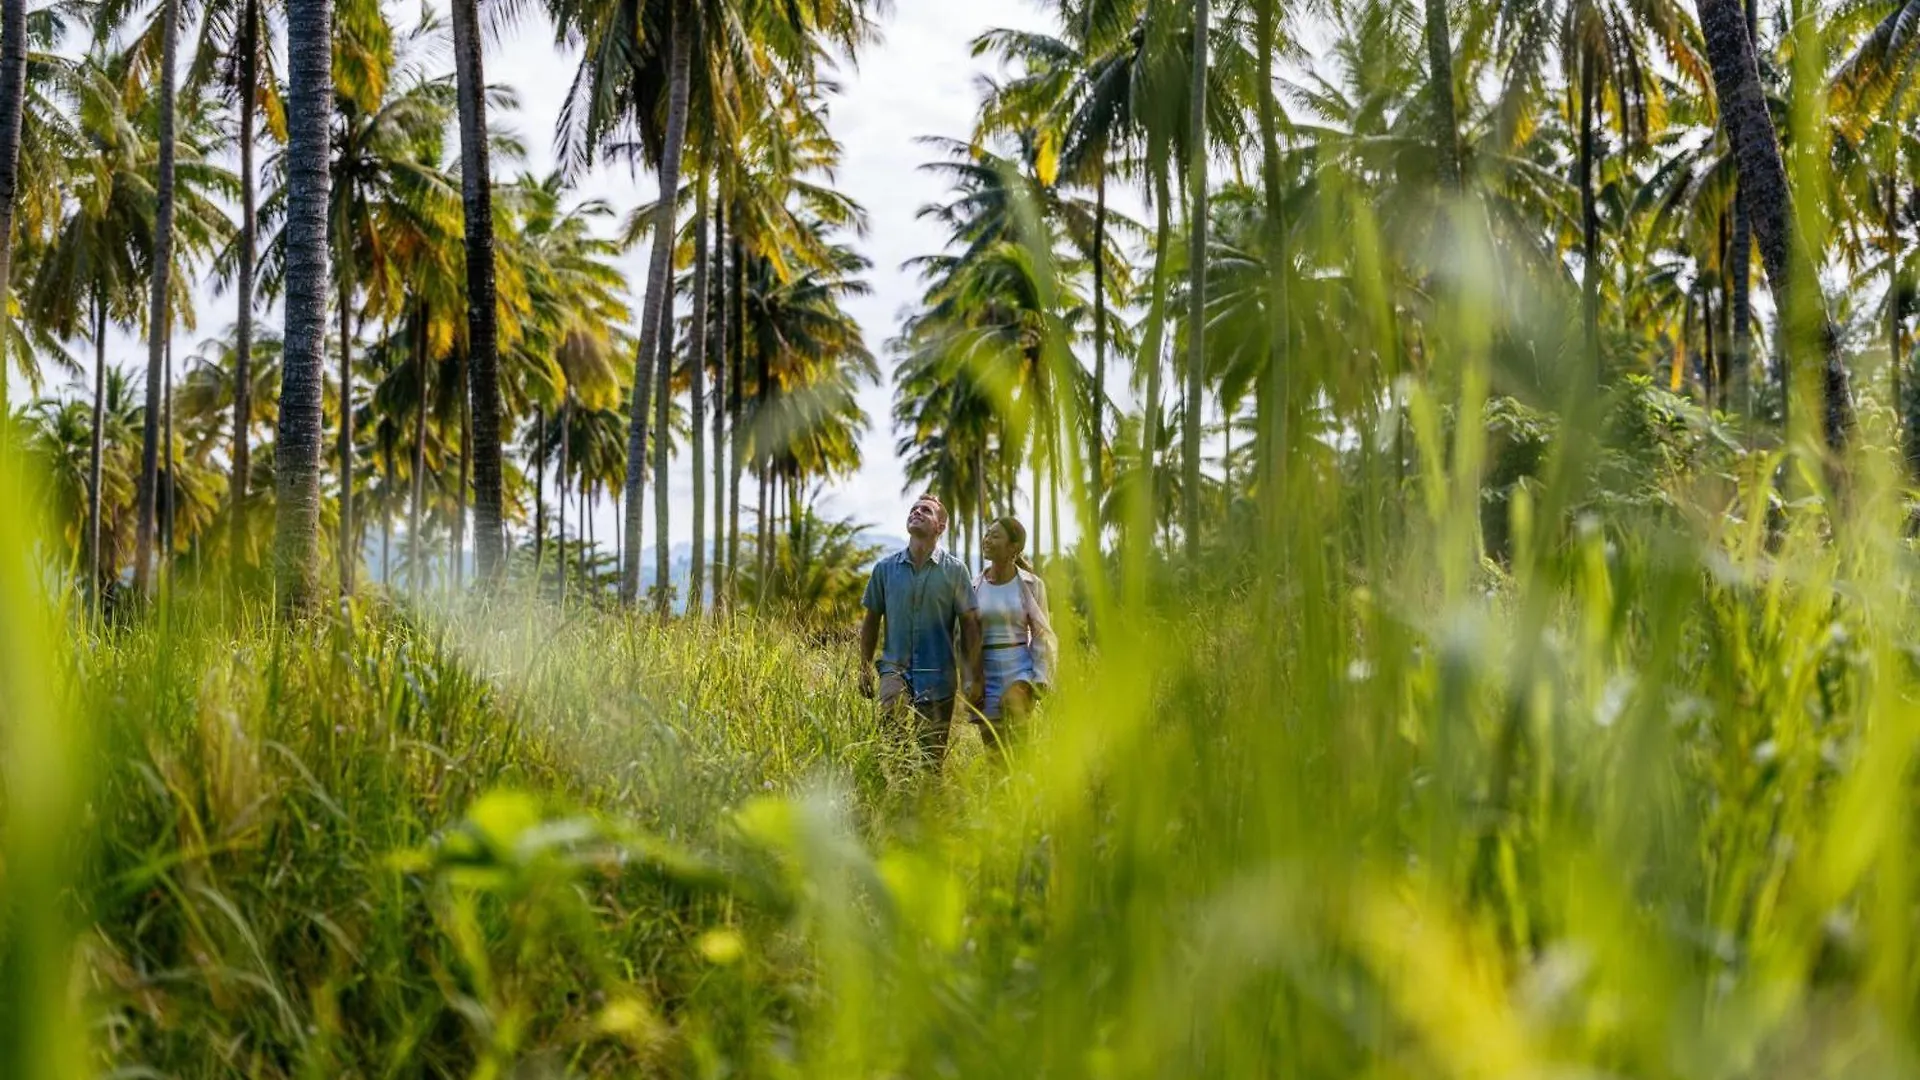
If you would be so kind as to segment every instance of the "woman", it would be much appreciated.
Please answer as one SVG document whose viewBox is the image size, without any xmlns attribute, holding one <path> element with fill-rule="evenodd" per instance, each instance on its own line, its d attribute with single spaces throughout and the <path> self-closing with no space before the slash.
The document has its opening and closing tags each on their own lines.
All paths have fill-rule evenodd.
<svg viewBox="0 0 1920 1080">
<path fill-rule="evenodd" d="M 999 745 L 1002 725 L 1016 725 L 1028 716 L 1038 692 L 1051 684 L 1057 643 L 1049 621 L 1045 585 L 1022 555 L 1027 532 L 1018 520 L 1008 515 L 995 521 L 982 536 L 982 552 L 989 564 L 974 581 L 984 648 L 984 683 L 977 704 L 984 719 L 983 736 L 989 747 Z"/>
</svg>

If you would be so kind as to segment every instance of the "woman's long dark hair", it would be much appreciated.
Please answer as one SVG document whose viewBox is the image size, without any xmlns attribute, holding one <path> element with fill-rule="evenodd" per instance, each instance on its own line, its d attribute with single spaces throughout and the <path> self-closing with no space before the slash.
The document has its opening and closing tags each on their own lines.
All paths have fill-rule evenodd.
<svg viewBox="0 0 1920 1080">
<path fill-rule="evenodd" d="M 1024 554 L 1027 533 L 1023 524 L 1010 514 L 996 519 L 989 526 L 998 526 L 1002 529 L 1015 552 L 1014 562 L 1016 567 L 1029 573 L 1035 573 L 1033 565 Z"/>
</svg>

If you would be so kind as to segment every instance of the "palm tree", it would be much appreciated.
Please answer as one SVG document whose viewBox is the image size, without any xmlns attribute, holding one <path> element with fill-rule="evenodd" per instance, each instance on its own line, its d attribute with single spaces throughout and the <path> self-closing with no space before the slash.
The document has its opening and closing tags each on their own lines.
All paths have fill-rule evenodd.
<svg viewBox="0 0 1920 1080">
<path fill-rule="evenodd" d="M 992 51 L 1004 61 L 1016 61 L 1024 68 L 1016 79 L 995 88 L 983 105 L 978 130 L 983 134 L 1039 130 L 1043 138 L 1058 143 L 1059 178 L 1094 189 L 1095 205 L 1092 227 L 1082 252 L 1092 271 L 1092 330 L 1094 358 L 1090 407 L 1087 412 L 1088 456 L 1092 492 L 1104 489 L 1106 374 L 1108 344 L 1113 332 L 1107 308 L 1109 290 L 1127 291 L 1126 262 L 1120 258 L 1109 236 L 1108 184 L 1116 153 L 1137 146 L 1143 131 L 1133 95 L 1137 53 L 1143 35 L 1137 32 L 1137 5 L 1124 0 L 1082 3 L 1078 13 L 1067 3 L 1060 4 L 1061 36 L 1009 29 L 993 29 L 974 41 L 975 54 Z"/>
<path fill-rule="evenodd" d="M 694 265 L 691 285 L 693 293 L 692 319 L 688 341 L 689 402 L 691 409 L 691 449 L 693 541 L 691 571 L 687 604 L 689 613 L 699 613 L 702 604 L 706 562 L 705 543 L 705 468 L 704 449 L 706 352 L 710 336 L 709 313 L 710 284 L 709 279 L 708 219 L 711 213 L 709 177 L 702 171 L 697 180 L 696 211 L 694 221 Z"/>
<path fill-rule="evenodd" d="M 157 461 L 159 426 L 150 420 L 159 414 L 162 400 L 162 372 L 171 324 L 168 314 L 175 210 L 176 98 L 179 0 L 161 0 L 162 46 L 158 85 L 158 159 L 150 297 L 148 308 L 148 362 L 146 389 L 148 423 L 144 425 L 133 585 L 136 595 L 146 595 L 150 571 L 157 489 Z"/>
<path fill-rule="evenodd" d="M 94 344 L 93 432 L 90 455 L 85 549 L 92 582 L 103 580 L 107 566 L 100 540 L 105 449 L 106 393 L 111 379 L 106 357 L 106 334 L 109 322 L 126 326 L 138 317 L 138 283 L 150 270 L 153 243 L 151 189 L 152 149 L 126 110 L 126 102 L 117 85 L 124 58 L 98 55 L 88 58 L 74 79 L 77 112 L 86 140 L 72 148 L 66 166 L 69 212 L 35 262 L 35 275 L 27 302 L 33 320 L 66 337 L 84 336 Z M 98 613 L 98 588 L 92 593 Z"/>
<path fill-rule="evenodd" d="M 493 227 L 485 93 L 477 0 L 452 0 L 461 152 L 461 186 L 464 217 L 468 297 L 468 354 L 473 432 L 473 461 L 477 570 L 482 583 L 493 583 L 504 569 L 502 415 L 499 375 Z"/>
<path fill-rule="evenodd" d="M 419 247 L 447 241 L 452 210 L 452 182 L 439 166 L 444 152 L 444 132 L 453 113 L 454 89 L 445 78 L 429 78 L 419 62 L 441 38 L 440 24 L 425 19 L 377 71 L 355 70 L 355 81 L 337 86 L 334 160 L 328 213 L 336 263 L 339 378 L 342 406 L 339 412 L 340 529 L 338 557 L 342 592 L 352 592 L 360 542 L 354 510 L 355 400 L 352 392 L 357 321 L 372 316 L 390 319 L 405 310 L 405 297 L 415 284 L 402 277 Z M 362 287 L 366 293 L 364 308 L 358 298 Z"/>
<path fill-rule="evenodd" d="M 1818 355 L 1823 365 L 1824 431 L 1829 446 L 1840 447 L 1852 425 L 1852 408 L 1848 374 L 1840 353 L 1839 337 L 1826 310 L 1812 253 L 1793 241 L 1791 197 L 1780 146 L 1760 83 L 1754 43 L 1748 32 L 1746 14 L 1737 0 L 1699 0 L 1699 17 L 1722 123 L 1736 162 L 1742 199 L 1750 218 L 1769 285 L 1785 316 L 1789 355 Z"/>
<path fill-rule="evenodd" d="M 24 106 L 27 47 L 25 0 L 0 0 L 0 314 L 8 310 L 11 281 L 15 201 Z M 10 414 L 7 389 L 7 342 L 0 338 L 0 422 Z"/>
<path fill-rule="evenodd" d="M 196 0 L 182 10 L 182 18 L 198 13 L 202 30 L 185 86 L 189 95 L 198 94 L 208 83 L 220 86 L 233 100 L 236 108 L 240 182 L 238 249 L 231 253 L 236 313 L 232 384 L 238 391 L 232 403 L 229 498 L 233 508 L 229 546 L 236 575 L 247 571 L 252 544 L 245 532 L 250 517 L 238 510 L 248 502 L 254 408 L 251 398 L 255 337 L 254 322 L 259 254 L 259 240 L 256 155 L 259 115 L 264 107 L 269 117 L 281 116 L 284 105 L 279 96 L 266 0 Z"/>
<path fill-rule="evenodd" d="M 1189 351 L 1183 435 L 1183 458 L 1186 468 L 1183 525 L 1189 562 L 1196 562 L 1199 549 L 1199 512 L 1201 420 L 1205 370 L 1207 234 L 1209 222 L 1208 201 L 1208 168 L 1210 148 L 1207 130 L 1209 0 L 1196 0 L 1194 7 L 1193 70 L 1188 137 L 1190 157 L 1188 172 L 1192 190 L 1189 310 L 1187 330 Z"/>
<path fill-rule="evenodd" d="M 287 21 L 289 72 L 286 224 L 284 228 L 286 295 L 282 396 L 275 452 L 276 506 L 276 573 L 280 608 L 289 613 L 304 612 L 316 598 L 318 582 L 319 462 L 328 268 L 329 120 L 332 109 L 332 0 L 318 0 L 289 6 Z"/>
</svg>

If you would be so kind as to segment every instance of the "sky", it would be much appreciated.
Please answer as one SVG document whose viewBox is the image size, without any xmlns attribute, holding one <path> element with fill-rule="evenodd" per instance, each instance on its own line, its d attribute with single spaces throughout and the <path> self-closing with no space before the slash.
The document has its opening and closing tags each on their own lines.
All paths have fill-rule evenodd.
<svg viewBox="0 0 1920 1080">
<path fill-rule="evenodd" d="M 870 295 L 847 302 L 883 372 L 883 382 L 865 388 L 860 401 L 872 422 L 862 444 L 864 465 L 853 475 L 826 485 L 821 512 L 869 525 L 884 534 L 903 534 L 907 498 L 891 420 L 893 358 L 885 350 L 923 287 L 904 262 L 939 250 L 945 238 L 940 226 L 917 219 L 918 210 L 948 194 L 944 180 L 920 168 L 933 154 L 915 139 L 929 135 L 965 137 L 973 126 L 981 76 L 998 72 L 994 61 L 971 57 L 970 41 L 993 26 L 1051 29 L 1046 14 L 1033 0 L 897 0 L 882 27 L 882 38 L 837 72 L 843 91 L 829 103 L 831 129 L 846 150 L 834 182 L 867 210 L 871 230 L 854 243 L 872 262 Z M 487 81 L 512 88 L 520 99 L 517 111 L 490 114 L 490 125 L 517 137 L 528 152 L 524 163 L 493 161 L 497 180 L 522 168 L 543 175 L 555 164 L 553 134 L 579 55 L 555 46 L 551 27 L 537 14 L 489 39 L 485 59 Z M 578 197 L 607 199 L 619 215 L 656 197 L 654 177 L 623 164 L 603 164 L 579 179 Z M 189 367 L 201 341 L 228 330 L 233 320 L 232 297 L 203 282 L 198 292 L 198 328 L 177 333 L 174 344 L 176 375 Z M 670 468 L 671 542 L 691 541 L 691 477 L 684 457 Z M 108 363 L 137 372 L 145 369 L 145 341 L 120 331 L 109 337 Z M 646 281 L 643 244 L 624 259 L 636 313 Z M 597 537 L 612 537 L 616 518 L 611 502 L 603 501 L 593 509 Z M 420 10 L 412 0 L 388 0 L 397 24 L 411 24 Z M 282 314 L 276 303 L 255 317 L 277 331 Z M 1013 510 L 1031 525 L 1031 508 L 1024 496 Z M 91 349 L 74 342 L 75 355 L 87 362 L 89 382 Z M 1109 389 L 1125 401 L 1124 387 L 1115 382 Z M 643 542 L 651 549 L 652 512 Z M 1070 521 L 1063 541 L 1077 534 Z"/>
</svg>

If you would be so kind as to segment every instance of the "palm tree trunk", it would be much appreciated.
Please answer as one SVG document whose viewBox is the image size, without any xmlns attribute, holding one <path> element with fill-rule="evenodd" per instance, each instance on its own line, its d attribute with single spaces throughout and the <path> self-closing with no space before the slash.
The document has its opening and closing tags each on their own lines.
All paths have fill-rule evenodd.
<svg viewBox="0 0 1920 1080">
<path fill-rule="evenodd" d="M 570 431 L 573 412 L 570 401 L 562 405 L 560 424 L 560 443 L 557 479 L 558 501 L 558 536 L 559 552 L 557 562 L 560 595 L 563 606 L 567 597 L 568 571 L 565 549 L 565 531 L 568 495 L 568 472 L 570 464 Z"/>
<path fill-rule="evenodd" d="M 1754 48 L 1739 0 L 1698 0 L 1700 20 L 1721 114 L 1771 291 L 1784 314 L 1788 357 L 1818 355 L 1823 365 L 1824 431 L 1829 447 L 1841 447 L 1853 423 L 1848 374 L 1839 352 L 1839 341 L 1822 296 L 1811 254 L 1793 243 L 1791 198 L 1780 146 L 1760 85 Z M 1796 297 L 1795 288 L 1810 290 L 1806 297 Z"/>
<path fill-rule="evenodd" d="M 580 484 L 578 508 L 579 512 L 581 540 L 578 550 L 578 566 L 580 575 L 590 597 L 597 593 L 590 570 L 594 542 L 591 516 L 588 507 L 591 482 L 583 473 Z"/>
<path fill-rule="evenodd" d="M 317 593 L 321 391 L 328 276 L 329 125 L 332 108 L 331 38 L 332 0 L 290 4 L 286 14 L 289 63 L 287 178 L 288 195 L 285 225 L 285 321 L 283 374 L 275 457 L 276 495 L 276 572 L 280 608 L 288 613 L 305 611 Z"/>
<path fill-rule="evenodd" d="M 726 573 L 723 552 L 727 506 L 726 474 L 727 448 L 725 437 L 727 373 L 729 349 L 729 309 L 725 287 L 727 240 L 725 205 L 715 216 L 715 232 L 711 256 L 719 265 L 711 269 L 710 287 L 715 292 L 713 344 L 709 351 L 713 369 L 712 407 L 713 489 L 713 557 L 710 571 L 712 607 L 716 614 L 724 610 L 725 602 L 723 585 Z"/>
<path fill-rule="evenodd" d="M 690 409 L 691 413 L 692 544 L 691 567 L 686 608 L 689 615 L 701 612 L 706 567 L 705 540 L 705 373 L 708 327 L 708 275 L 707 221 L 709 210 L 709 179 L 703 175 L 698 179 L 696 215 L 694 223 L 694 308 L 689 340 Z"/>
<path fill-rule="evenodd" d="M 463 454 L 463 470 L 470 459 L 475 487 L 475 526 L 478 581 L 488 586 L 496 582 L 504 570 L 502 425 L 503 419 L 498 368 L 493 224 L 481 36 L 478 25 L 477 0 L 453 0 L 451 16 L 454 39 L 459 114 L 469 333 L 468 409 L 478 428 L 469 425 L 472 454 Z"/>
<path fill-rule="evenodd" d="M 461 388 L 458 397 L 460 413 L 459 467 L 456 476 L 456 506 L 450 539 L 452 558 L 449 574 L 452 589 L 457 590 L 465 584 L 465 556 L 473 450 L 473 429 L 470 392 L 472 376 L 470 354 L 462 353 L 456 375 Z"/>
<path fill-rule="evenodd" d="M 161 446 L 164 457 L 160 482 L 164 484 L 164 498 L 160 506 L 159 525 L 160 539 L 158 564 L 162 590 L 170 589 L 174 550 L 177 487 L 175 471 L 173 397 L 173 346 L 170 334 L 165 349 L 162 402 L 163 426 Z"/>
<path fill-rule="evenodd" d="M 106 309 L 97 286 L 92 297 L 95 353 L 94 390 L 89 452 L 89 467 L 87 545 L 90 575 L 88 592 L 93 618 L 97 622 L 101 614 L 101 592 L 107 576 L 101 545 L 102 485 L 104 440 L 105 352 Z"/>
<path fill-rule="evenodd" d="M 349 596 L 353 593 L 357 554 L 353 545 L 354 495 L 354 438 L 352 347 L 353 342 L 352 301 L 354 291 L 351 250 L 343 250 L 338 253 L 339 273 L 338 316 L 340 340 L 338 386 L 340 412 L 337 449 L 340 485 L 337 559 L 341 595 Z"/>
<path fill-rule="evenodd" d="M 390 593 L 392 584 L 391 567 L 391 541 L 394 491 L 397 482 L 394 458 L 394 448 L 389 438 L 384 449 L 384 495 L 381 508 L 381 564 L 380 582 L 382 589 Z"/>
<path fill-rule="evenodd" d="M 1049 506 L 1049 513 L 1053 523 L 1051 538 L 1050 556 L 1055 559 L 1059 558 L 1063 532 L 1060 515 L 1059 504 L 1061 465 L 1058 449 L 1060 441 L 1058 428 L 1050 424 L 1050 436 L 1055 445 L 1055 452 L 1049 456 L 1047 489 Z"/>
<path fill-rule="evenodd" d="M 545 533 L 545 461 L 544 442 L 546 435 L 546 412 L 543 405 L 536 405 L 536 418 L 534 442 L 534 461 L 536 474 L 535 495 L 534 548 L 535 563 L 533 580 L 537 589 L 542 575 Z"/>
<path fill-rule="evenodd" d="M 1150 543 L 1158 510 L 1157 462 L 1159 447 L 1159 424 L 1162 397 L 1163 341 L 1165 333 L 1168 267 L 1167 254 L 1171 246 L 1171 216 L 1169 186 L 1164 168 L 1156 178 L 1156 222 L 1155 259 L 1146 328 L 1140 355 L 1148 370 L 1142 434 L 1142 467 L 1145 471 L 1145 490 L 1138 523 L 1138 535 Z"/>
<path fill-rule="evenodd" d="M 674 342 L 675 327 L 672 310 L 673 287 L 669 284 L 662 302 L 665 308 L 660 327 L 661 340 L 655 363 L 656 373 L 653 462 L 654 473 L 655 545 L 654 602 L 657 615 L 664 617 L 670 613 L 670 556 L 668 483 L 670 458 L 669 420 L 675 351 Z"/>
<path fill-rule="evenodd" d="M 756 606 L 763 606 L 766 599 L 770 573 L 770 493 L 771 477 L 769 471 L 761 465 L 758 469 L 758 500 L 756 566 L 757 573 Z"/>
<path fill-rule="evenodd" d="M 1910 479 L 1920 474 L 1920 431 L 1915 428 L 1905 400 L 1913 391 L 1907 386 L 1902 337 L 1901 246 L 1897 177 L 1898 149 L 1897 144 L 1891 153 L 1886 181 L 1886 224 L 1889 267 L 1887 293 L 1887 328 L 1890 370 L 1892 377 L 1892 399 L 1896 427 L 1904 429 L 1902 445 Z"/>
<path fill-rule="evenodd" d="M 422 534 L 424 505 L 425 455 L 430 384 L 428 311 L 423 303 L 414 314 L 414 359 L 418 377 L 418 400 L 415 418 L 408 536 L 410 551 L 409 585 L 414 601 L 418 602 L 426 583 L 425 576 L 426 553 Z"/>
<path fill-rule="evenodd" d="M 1752 231 L 1744 186 L 1736 177 L 1732 230 L 1727 267 L 1731 285 L 1728 316 L 1731 327 L 1730 341 L 1732 358 L 1731 398 L 1742 413 L 1750 416 L 1752 412 L 1751 376 L 1750 372 L 1752 349 L 1751 277 Z M 1757 36 L 1757 6 L 1754 0 L 1745 0 L 1745 19 L 1749 41 Z"/>
<path fill-rule="evenodd" d="M 1455 101 L 1449 14 L 1446 0 L 1424 0 L 1424 33 L 1428 62 L 1429 89 L 1433 97 L 1432 130 L 1431 137 L 1440 158 L 1437 163 L 1442 189 L 1456 193 L 1463 187 L 1463 172 L 1460 156 L 1457 113 Z"/>
<path fill-rule="evenodd" d="M 0 312 L 8 311 L 11 277 L 12 231 L 17 191 L 19 152 L 24 107 L 26 55 L 25 0 L 0 0 Z M 9 415 L 7 342 L 0 336 L 0 438 L 5 438 L 10 429 L 6 424 Z"/>
<path fill-rule="evenodd" d="M 145 397 L 147 422 L 143 425 L 142 460 L 138 499 L 134 588 L 137 595 L 146 595 L 152 561 L 156 506 L 159 425 L 155 422 L 160 412 L 165 339 L 170 330 L 168 299 L 171 269 L 175 188 L 175 96 L 179 0 L 163 0 L 162 70 L 159 74 L 159 118 L 155 224 L 149 308 L 148 362 Z"/>
<path fill-rule="evenodd" d="M 1104 419 L 1106 364 L 1105 239 L 1107 215 L 1107 182 L 1104 149 L 1096 180 L 1093 267 L 1094 366 L 1091 392 L 1088 457 L 1092 484 L 1089 490 L 1095 499 L 1105 488 L 1104 454 L 1105 440 Z"/>
<path fill-rule="evenodd" d="M 245 512 L 251 472 L 250 445 L 254 280 L 256 270 L 257 224 L 254 149 L 258 86 L 258 37 L 259 13 L 257 0 L 246 0 L 242 13 L 243 24 L 239 36 L 240 61 L 239 120 L 241 191 L 239 252 L 236 286 L 236 342 L 234 368 L 234 424 L 230 489 L 231 561 L 236 576 L 244 573 L 249 561 L 249 530 Z"/>
<path fill-rule="evenodd" d="M 1206 274 L 1209 223 L 1208 148 L 1206 124 L 1210 0 L 1196 0 L 1193 80 L 1189 134 L 1191 154 L 1189 176 L 1192 186 L 1192 201 L 1188 343 L 1189 350 L 1183 434 L 1183 458 L 1185 482 L 1183 524 L 1189 562 L 1196 561 L 1199 553 L 1200 510 L 1201 440 L 1205 374 Z"/>
<path fill-rule="evenodd" d="M 671 255 L 675 210 L 690 91 L 693 15 L 686 0 L 676 0 L 673 6 L 668 104 L 665 136 L 659 172 L 659 202 L 642 318 L 642 332 L 636 368 L 628 450 L 626 525 L 626 550 L 622 569 L 620 600 L 630 605 L 637 600 L 640 582 L 639 541 L 643 524 L 650 399 L 655 363 L 668 364 L 671 352 L 663 346 L 663 339 L 671 335 Z"/>
<path fill-rule="evenodd" d="M 1600 364 L 1599 329 L 1599 269 L 1597 204 L 1593 174 L 1595 146 L 1595 115 L 1598 82 L 1592 55 L 1583 51 L 1580 63 L 1579 136 L 1576 165 L 1581 207 L 1582 233 L 1582 319 L 1587 362 L 1597 376 Z"/>
<path fill-rule="evenodd" d="M 740 238 L 740 230 L 736 222 L 732 244 L 732 337 L 730 353 L 729 400 L 728 410 L 730 429 L 727 564 L 726 594 L 729 607 L 737 603 L 737 572 L 740 544 L 740 492 L 743 469 L 744 436 L 742 422 L 744 398 L 743 388 L 746 344 L 745 247 Z"/>
<path fill-rule="evenodd" d="M 1273 72 L 1278 17 L 1276 9 L 1279 0 L 1257 0 L 1256 47 L 1260 67 L 1258 117 L 1262 147 L 1262 177 L 1265 208 L 1264 219 L 1268 265 L 1267 317 L 1269 342 L 1267 367 L 1256 392 L 1256 475 L 1269 536 L 1278 536 L 1285 496 L 1282 487 L 1292 414 L 1290 355 L 1290 307 L 1288 291 L 1291 268 L 1283 191 Z M 1443 48 L 1441 59 L 1450 79 L 1451 53 Z M 1440 7 L 1440 39 L 1445 42 L 1445 6 Z M 1445 102 L 1451 107 L 1452 97 L 1449 89 Z"/>
</svg>

